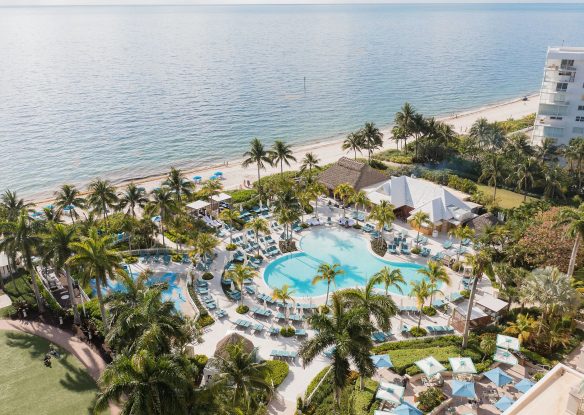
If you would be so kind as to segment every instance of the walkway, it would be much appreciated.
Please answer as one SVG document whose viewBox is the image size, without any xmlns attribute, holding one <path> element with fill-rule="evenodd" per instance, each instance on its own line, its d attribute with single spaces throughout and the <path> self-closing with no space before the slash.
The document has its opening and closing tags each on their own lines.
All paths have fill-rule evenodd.
<svg viewBox="0 0 584 415">
<path fill-rule="evenodd" d="M 88 345 L 76 337 L 65 331 L 48 324 L 33 321 L 17 320 L 4 320 L 0 319 L 0 330 L 19 331 L 41 337 L 55 344 L 64 349 L 76 357 L 86 368 L 91 377 L 97 381 L 99 377 L 106 367 L 106 363 L 99 354 Z M 115 405 L 110 403 L 110 411 L 112 415 L 116 415 L 120 412 L 119 408 Z"/>
</svg>

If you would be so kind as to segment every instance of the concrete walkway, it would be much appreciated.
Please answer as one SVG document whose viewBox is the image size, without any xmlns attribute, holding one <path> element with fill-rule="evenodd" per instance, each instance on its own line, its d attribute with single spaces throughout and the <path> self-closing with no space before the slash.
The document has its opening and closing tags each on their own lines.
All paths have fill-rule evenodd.
<svg viewBox="0 0 584 415">
<path fill-rule="evenodd" d="M 85 366 L 90 376 L 97 381 L 107 365 L 100 355 L 88 345 L 76 337 L 56 327 L 43 323 L 33 321 L 17 320 L 4 320 L 0 319 L 0 330 L 19 331 L 41 337 L 57 345 L 73 355 Z M 120 410 L 116 405 L 110 403 L 110 411 L 112 415 L 119 414 Z"/>
</svg>

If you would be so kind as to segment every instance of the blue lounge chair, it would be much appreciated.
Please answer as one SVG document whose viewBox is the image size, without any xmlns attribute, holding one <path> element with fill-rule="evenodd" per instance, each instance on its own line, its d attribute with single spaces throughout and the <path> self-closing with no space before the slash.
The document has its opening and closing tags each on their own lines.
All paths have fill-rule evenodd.
<svg viewBox="0 0 584 415">
<path fill-rule="evenodd" d="M 462 240 L 461 243 L 462 246 L 468 246 L 470 244 L 471 240 L 468 238 L 466 238 Z"/>
<path fill-rule="evenodd" d="M 401 253 L 406 254 L 404 255 L 408 255 L 410 254 L 410 250 L 408 246 L 406 244 L 402 244 L 400 249 Z"/>
<path fill-rule="evenodd" d="M 443 245 L 444 249 L 448 249 L 452 248 L 453 244 L 452 241 L 448 240 L 443 243 Z"/>
<path fill-rule="evenodd" d="M 269 334 L 272 335 L 278 335 L 280 333 L 280 329 L 277 327 L 271 326 L 268 330 Z"/>
</svg>

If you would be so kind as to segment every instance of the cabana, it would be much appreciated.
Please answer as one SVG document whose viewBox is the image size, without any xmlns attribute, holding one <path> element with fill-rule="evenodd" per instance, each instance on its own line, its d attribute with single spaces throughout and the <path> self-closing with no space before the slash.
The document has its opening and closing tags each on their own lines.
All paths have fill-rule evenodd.
<svg viewBox="0 0 584 415">
<path fill-rule="evenodd" d="M 458 304 L 450 304 L 452 311 L 451 325 L 459 332 L 463 332 L 465 324 L 468 304 L 468 300 Z M 492 322 L 492 318 L 484 312 L 479 308 L 473 307 L 471 311 L 470 322 L 470 328 L 482 327 L 488 325 Z"/>
<path fill-rule="evenodd" d="M 228 203 L 231 201 L 232 197 L 229 195 L 225 193 L 219 193 L 219 194 L 211 196 L 211 207 L 212 211 L 218 211 L 219 208 L 221 203 Z"/>
<path fill-rule="evenodd" d="M 209 213 L 210 209 L 208 208 L 212 205 L 208 202 L 203 200 L 197 200 L 195 201 L 190 203 L 186 205 L 187 210 L 191 213 L 197 215 L 203 215 L 207 213 Z"/>
<path fill-rule="evenodd" d="M 476 369 L 473 362 L 472 362 L 471 358 L 467 357 L 455 357 L 453 358 L 449 358 L 449 361 L 452 368 L 452 372 L 456 374 L 473 374 L 477 373 Z"/>
<path fill-rule="evenodd" d="M 425 358 L 414 363 L 419 369 L 423 371 L 426 376 L 432 377 L 446 370 L 446 368 L 432 356 Z"/>
<path fill-rule="evenodd" d="M 477 296 L 476 300 L 476 304 L 487 314 L 493 317 L 499 316 L 503 310 L 507 309 L 509 305 L 508 303 L 492 296 L 492 295 L 485 294 L 481 296 Z"/>
<path fill-rule="evenodd" d="M 403 397 L 405 392 L 405 388 L 401 386 L 392 383 L 382 382 L 379 384 L 379 388 L 376 394 L 376 399 L 382 400 L 397 405 L 401 404 L 402 397 Z"/>
</svg>

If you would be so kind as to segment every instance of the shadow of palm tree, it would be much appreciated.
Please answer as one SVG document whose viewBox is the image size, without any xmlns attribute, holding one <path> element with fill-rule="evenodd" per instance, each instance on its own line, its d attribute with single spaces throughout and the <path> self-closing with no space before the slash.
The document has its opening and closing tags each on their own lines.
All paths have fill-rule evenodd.
<svg viewBox="0 0 584 415">
<path fill-rule="evenodd" d="M 17 332 L 6 332 L 6 339 L 7 337 L 6 343 L 9 347 L 13 347 L 28 350 L 32 358 L 39 358 L 43 357 L 49 350 L 49 343 L 45 340 L 35 336 L 23 333 Z M 62 353 L 62 350 L 59 349 L 59 352 Z"/>
<path fill-rule="evenodd" d="M 58 361 L 67 371 L 65 378 L 60 380 L 60 384 L 67 389 L 78 392 L 92 390 L 96 390 L 96 383 L 87 372 L 84 368 L 77 367 L 70 362 L 71 357 L 70 355 L 66 355 L 61 358 Z"/>
</svg>

